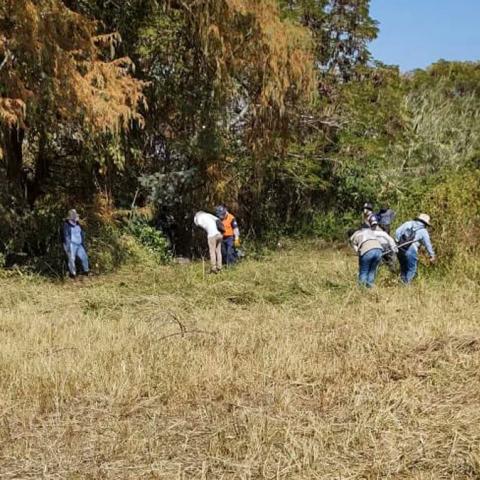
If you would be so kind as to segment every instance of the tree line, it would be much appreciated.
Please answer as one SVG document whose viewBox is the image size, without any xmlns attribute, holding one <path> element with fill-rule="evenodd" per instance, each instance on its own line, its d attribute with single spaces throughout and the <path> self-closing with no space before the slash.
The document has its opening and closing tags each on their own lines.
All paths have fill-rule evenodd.
<svg viewBox="0 0 480 480">
<path fill-rule="evenodd" d="M 458 214 L 475 217 L 478 167 L 480 64 L 440 62 L 425 70 L 402 75 L 397 68 L 373 60 L 367 46 L 378 34 L 378 24 L 369 14 L 369 0 L 124 0 L 5 0 L 0 6 L 0 248 L 3 253 L 20 252 L 39 258 L 55 248 L 58 221 L 72 205 L 84 212 L 98 240 L 111 245 L 120 212 L 148 208 L 150 222 L 163 230 L 178 253 L 190 253 L 193 211 L 223 202 L 236 212 L 246 232 L 256 239 L 291 233 L 319 234 L 327 238 L 337 238 L 365 200 L 394 205 L 407 214 L 420 204 L 453 220 Z M 461 197 L 470 210 L 456 204 Z M 467 180 L 460 195 L 455 189 Z M 478 228 L 473 219 L 469 228 Z"/>
</svg>

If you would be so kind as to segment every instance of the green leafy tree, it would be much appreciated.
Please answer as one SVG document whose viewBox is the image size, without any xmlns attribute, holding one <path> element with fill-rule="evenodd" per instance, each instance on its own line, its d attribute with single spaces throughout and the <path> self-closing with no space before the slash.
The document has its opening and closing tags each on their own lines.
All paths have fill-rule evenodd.
<svg viewBox="0 0 480 480">
<path fill-rule="evenodd" d="M 303 24 L 311 30 L 315 43 L 317 61 L 323 76 L 333 77 L 346 81 L 352 78 L 358 65 L 366 65 L 371 58 L 368 48 L 368 44 L 375 39 L 378 33 L 378 23 L 370 17 L 370 0 L 282 0 L 281 4 L 286 15 L 297 17 Z"/>
</svg>

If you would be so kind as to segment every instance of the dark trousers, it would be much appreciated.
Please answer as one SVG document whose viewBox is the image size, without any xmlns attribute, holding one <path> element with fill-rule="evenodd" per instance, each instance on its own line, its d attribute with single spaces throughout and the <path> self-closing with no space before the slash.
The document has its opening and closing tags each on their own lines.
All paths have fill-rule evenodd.
<svg viewBox="0 0 480 480">
<path fill-rule="evenodd" d="M 237 260 L 237 253 L 234 244 L 234 237 L 227 237 L 223 239 L 222 248 L 222 253 L 223 263 L 228 266 L 234 264 Z"/>
</svg>

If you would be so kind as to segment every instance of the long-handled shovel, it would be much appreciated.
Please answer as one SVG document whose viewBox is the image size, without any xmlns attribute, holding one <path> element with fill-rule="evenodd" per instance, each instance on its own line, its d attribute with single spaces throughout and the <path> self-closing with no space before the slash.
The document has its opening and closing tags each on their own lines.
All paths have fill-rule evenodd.
<svg viewBox="0 0 480 480">
<path fill-rule="evenodd" d="M 415 243 L 416 240 L 412 240 L 412 241 L 407 242 L 397 245 L 397 249 L 400 250 L 401 248 L 411 244 Z M 392 250 L 387 250 L 381 255 L 384 256 L 392 253 L 396 253 Z"/>
</svg>

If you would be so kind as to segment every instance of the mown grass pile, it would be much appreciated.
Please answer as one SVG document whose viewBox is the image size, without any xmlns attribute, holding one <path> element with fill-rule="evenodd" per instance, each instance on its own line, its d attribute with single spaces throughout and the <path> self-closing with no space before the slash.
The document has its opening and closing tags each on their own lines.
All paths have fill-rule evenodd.
<svg viewBox="0 0 480 480">
<path fill-rule="evenodd" d="M 376 289 L 367 292 L 355 287 L 356 259 L 345 251 L 308 246 L 287 248 L 261 261 L 247 261 L 232 271 L 209 277 L 201 263 L 175 266 L 131 265 L 114 274 L 75 284 L 53 283 L 36 278 L 15 276 L 1 280 L 0 325 L 2 344 L 0 351 L 0 478 L 207 479 L 267 479 L 480 478 L 480 286 L 461 275 L 420 277 L 413 286 L 404 289 L 384 271 Z"/>
</svg>

